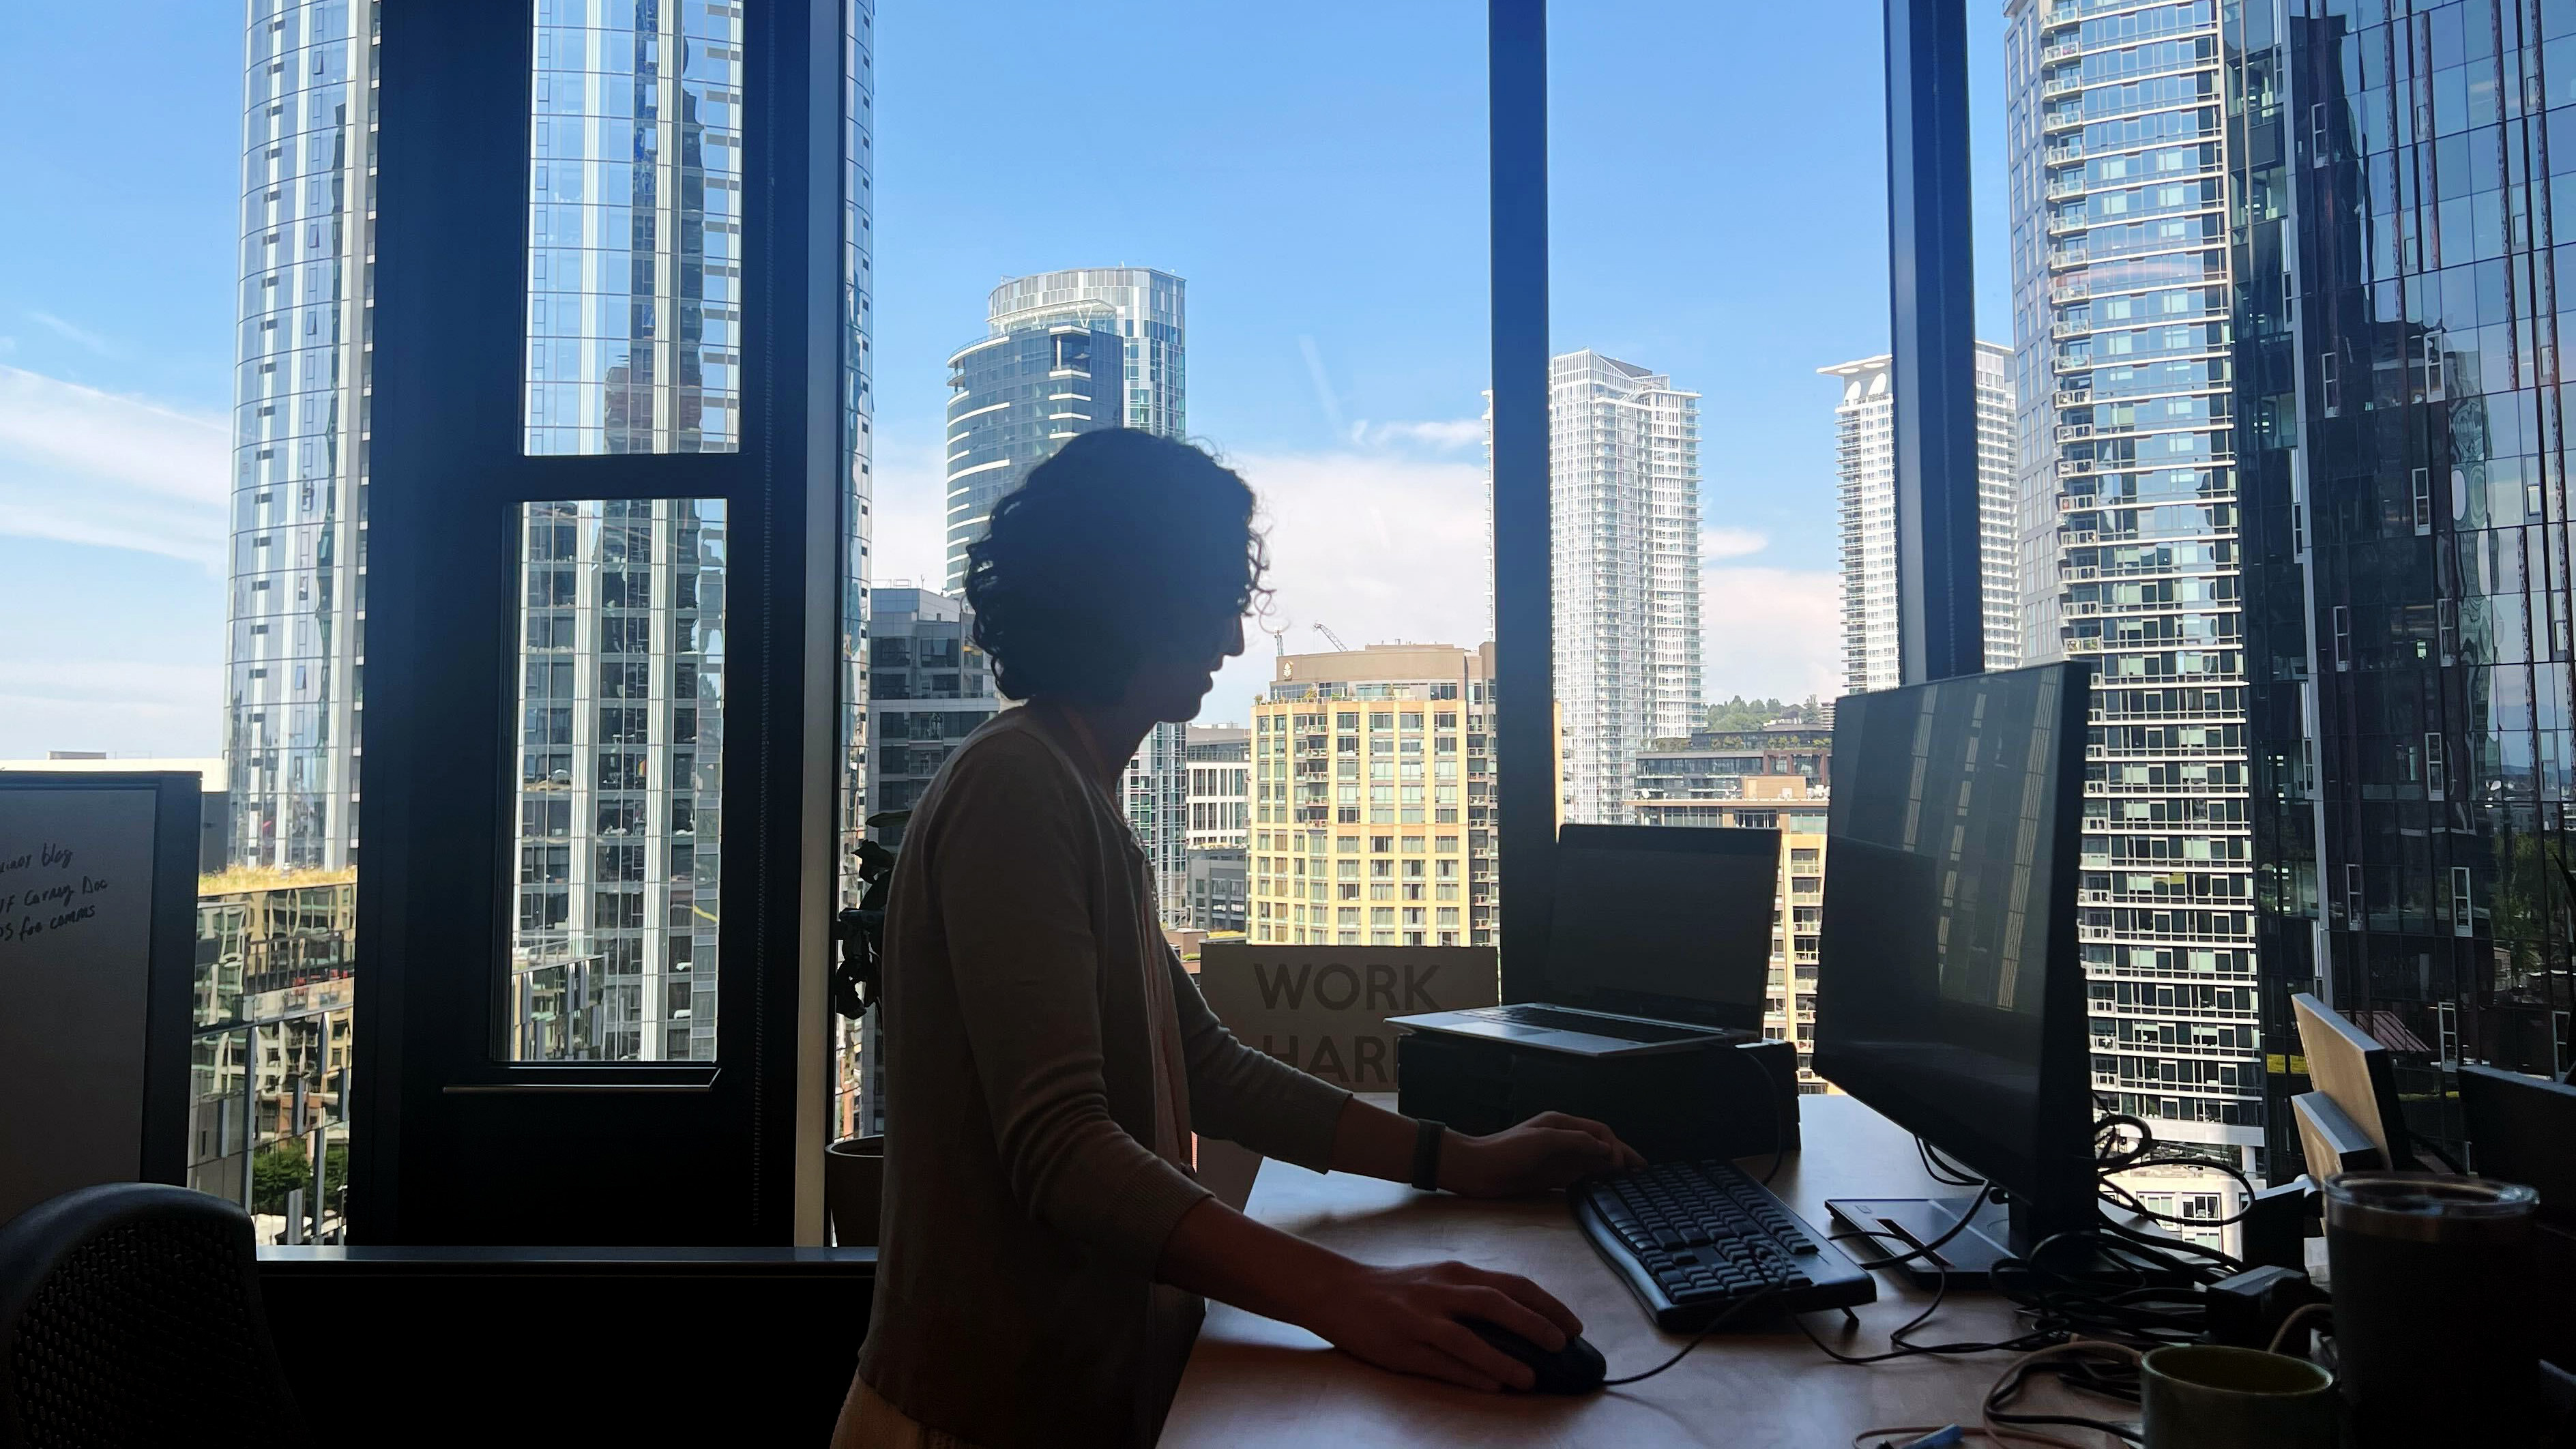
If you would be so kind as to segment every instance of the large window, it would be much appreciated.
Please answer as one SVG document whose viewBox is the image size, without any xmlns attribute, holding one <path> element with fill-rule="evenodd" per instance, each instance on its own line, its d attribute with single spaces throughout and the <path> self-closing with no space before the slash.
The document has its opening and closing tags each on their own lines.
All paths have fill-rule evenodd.
<svg viewBox="0 0 2576 1449">
<path fill-rule="evenodd" d="M 1907 328 L 1936 287 L 1891 298 L 1888 157 L 1930 134 L 1887 111 L 1880 4 L 1747 7 L 1557 0 L 1548 16 L 1546 286 L 1492 291 L 1490 203 L 1487 7 L 1475 0 L 1295 10 L 1128 0 L 1085 11 L 1116 62 L 1067 72 L 1043 5 L 870 7 L 844 7 L 833 176 L 836 280 L 834 426 L 836 868 L 903 841 L 902 813 L 1004 702 L 962 596 L 962 556 L 999 499 L 1072 435 L 1129 426 L 1209 444 L 1261 494 L 1271 586 L 1197 721 L 1155 731 L 1122 785 L 1170 929 L 1287 945 L 1499 945 L 1508 628 L 1496 634 L 1495 550 L 1543 520 L 1551 655 L 1522 817 L 1781 831 L 1770 1030 L 1810 1033 L 1836 696 L 1895 686 L 1930 600 L 1905 569 Z M 1964 10 L 1969 180 L 1936 198 L 1973 246 L 1939 273 L 1967 297 L 1950 494 L 1973 490 L 1974 641 L 1989 669 L 2071 657 L 2096 666 L 2080 907 L 2096 1093 L 2202 1149 L 2291 1159 L 2278 1105 L 2302 1082 L 2279 1038 L 2286 991 L 2317 986 L 2380 1026 L 2437 1141 L 2459 1061 L 2566 1067 L 2565 820 L 2574 739 L 2557 330 L 2570 25 L 2553 4 L 2016 0 Z M 367 684 L 397 658 L 377 618 L 379 377 L 383 32 L 374 0 L 257 0 L 135 36 L 83 15 L 33 37 L 20 172 L 63 204 L 0 241 L 0 273 L 46 284 L 0 300 L 0 576 L 18 624 L 0 642 L 0 765 L 194 769 L 207 798 L 191 1173 L 287 1237 L 339 1230 L 368 771 Z M 484 97 L 510 142 L 458 211 L 511 249 L 505 381 L 515 467 L 637 468 L 561 486 L 458 476 L 512 551 L 508 605 L 433 624 L 505 632 L 500 824 L 488 1065 L 703 1067 L 717 1056 L 718 862 L 753 869 L 716 828 L 752 737 L 721 729 L 757 653 L 724 646 L 783 597 L 740 588 L 776 515 L 746 509 L 761 408 L 755 329 L 763 34 L 743 3 L 534 0 L 508 7 L 509 84 Z M 1544 330 L 1545 484 L 1498 518 L 1494 339 Z M 836 1023 L 835 1132 L 870 1125 L 868 1026 Z M 76 79 L 141 53 L 167 81 L 107 96 Z"/>
</svg>

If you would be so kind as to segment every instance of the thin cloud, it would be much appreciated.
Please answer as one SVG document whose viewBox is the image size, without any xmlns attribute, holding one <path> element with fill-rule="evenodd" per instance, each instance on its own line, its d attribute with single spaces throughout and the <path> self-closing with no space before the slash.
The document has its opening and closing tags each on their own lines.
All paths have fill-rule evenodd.
<svg viewBox="0 0 2576 1449">
<path fill-rule="evenodd" d="M 1357 445 L 1382 447 L 1408 444 L 1438 450 L 1460 450 L 1480 446 L 1484 439 L 1484 424 L 1480 417 L 1448 420 L 1381 422 L 1360 421 L 1352 425 L 1350 434 Z"/>
<path fill-rule="evenodd" d="M 1267 614 L 1247 623 L 1247 651 L 1221 671 L 1202 718 L 1240 722 L 1274 675 L 1274 653 L 1328 651 L 1319 623 L 1353 647 L 1400 640 L 1474 647 L 1486 638 L 1489 586 L 1484 473 L 1478 463 L 1353 447 L 1323 451 L 1228 454 L 1225 460 L 1253 485 L 1269 540 L 1272 596 Z M 1837 573 L 1728 564 L 1703 570 L 1705 688 L 1709 696 L 1833 697 L 1840 693 L 1840 581 Z M 871 583 L 916 580 L 937 586 L 944 575 L 944 481 L 938 452 L 924 448 L 880 457 L 875 468 Z M 1728 561 L 1767 549 L 1769 538 L 1752 530 L 1720 528 L 1703 533 L 1703 559 Z M 1482 435 L 1482 423 L 1472 420 L 1418 427 Z"/>
<path fill-rule="evenodd" d="M 19 657 L 11 659 L 0 683 L 0 758 L 39 758 L 54 749 L 184 757 L 210 756 L 217 752 L 221 697 L 221 666 Z"/>
<path fill-rule="evenodd" d="M 1702 624 L 1705 697 L 1715 701 L 1735 696 L 1799 699 L 1811 694 L 1828 700 L 1841 694 L 1841 582 L 1836 571 L 1737 566 L 1704 570 Z"/>
<path fill-rule="evenodd" d="M 1703 529 L 1700 545 L 1703 562 L 1741 557 L 1761 552 L 1768 548 L 1770 541 L 1767 535 L 1751 530 L 1728 527 Z"/>
<path fill-rule="evenodd" d="M 1354 647 L 1399 640 L 1475 646 L 1484 640 L 1488 565 L 1482 468 L 1467 462 L 1421 459 L 1348 448 L 1317 452 L 1225 454 L 1224 461 L 1254 487 L 1271 559 L 1269 611 L 1246 624 L 1247 652 L 1226 667 L 1209 697 L 1205 719 L 1241 721 L 1272 678 L 1275 652 L 1319 652 L 1332 647 L 1314 626 L 1321 623 Z M 910 581 L 941 587 L 945 570 L 944 467 L 936 448 L 887 449 L 874 462 L 870 586 Z"/>
<path fill-rule="evenodd" d="M 1343 450 L 1319 453 L 1247 453 L 1226 458 L 1256 491 L 1272 567 L 1268 611 L 1247 625 L 1248 652 L 1221 671 L 1202 718 L 1240 721 L 1273 678 L 1275 654 L 1328 651 L 1333 647 L 1316 626 L 1327 628 L 1354 649 L 1385 642 L 1440 643 L 1471 649 L 1486 639 L 1487 556 L 1482 467 L 1464 462 L 1410 459 L 1378 453 Z"/>
<path fill-rule="evenodd" d="M 117 350 L 101 335 L 46 312 L 32 309 L 27 314 L 30 319 L 72 342 L 103 357 L 118 356 Z"/>
<path fill-rule="evenodd" d="M 148 552 L 195 561 L 220 570 L 225 548 L 229 431 L 222 418 L 183 411 L 0 365 L 0 532 Z"/>
</svg>

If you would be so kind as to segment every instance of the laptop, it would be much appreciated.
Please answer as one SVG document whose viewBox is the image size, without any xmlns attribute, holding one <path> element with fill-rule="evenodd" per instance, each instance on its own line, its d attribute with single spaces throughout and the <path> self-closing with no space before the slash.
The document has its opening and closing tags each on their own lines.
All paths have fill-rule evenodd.
<svg viewBox="0 0 2576 1449">
<path fill-rule="evenodd" d="M 1541 1001 L 1390 1018 L 1390 1024 L 1420 1032 L 1493 1040 L 1587 1057 L 1619 1057 L 1683 1051 L 1758 1038 L 1768 976 L 1780 847 L 1776 830 L 1569 824 L 1559 828 L 1553 917 Z"/>
</svg>

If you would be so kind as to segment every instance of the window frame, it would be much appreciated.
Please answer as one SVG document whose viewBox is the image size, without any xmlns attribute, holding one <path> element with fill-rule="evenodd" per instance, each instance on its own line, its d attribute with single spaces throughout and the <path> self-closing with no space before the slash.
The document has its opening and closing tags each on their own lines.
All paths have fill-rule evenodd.
<svg viewBox="0 0 2576 1449">
<path fill-rule="evenodd" d="M 1531 1000 L 1544 990 L 1543 959 L 1550 926 L 1557 817 L 1550 534 L 1547 0 L 1488 0 L 1493 509 L 1501 977 L 1504 1001 Z M 1892 347 L 1896 398 L 1895 482 L 1900 669 L 1907 685 L 1985 669 L 1979 516 L 1966 0 L 1886 0 L 1885 29 Z"/>
<path fill-rule="evenodd" d="M 380 35 L 373 388 L 366 588 L 375 626 L 367 672 L 366 845 L 359 863 L 356 1094 L 350 1183 L 352 1240 L 378 1244 L 816 1244 L 824 1241 L 821 1180 L 828 1042 L 823 990 L 832 904 L 843 514 L 840 314 L 843 0 L 770 0 L 745 15 L 744 365 L 739 450 L 727 453 L 526 456 L 524 398 L 532 0 L 457 0 L 441 7 L 384 6 Z M 722 498 L 731 536 L 717 1062 L 510 1064 L 497 1049 L 518 852 L 505 848 L 515 819 L 519 504 L 587 498 Z"/>
</svg>

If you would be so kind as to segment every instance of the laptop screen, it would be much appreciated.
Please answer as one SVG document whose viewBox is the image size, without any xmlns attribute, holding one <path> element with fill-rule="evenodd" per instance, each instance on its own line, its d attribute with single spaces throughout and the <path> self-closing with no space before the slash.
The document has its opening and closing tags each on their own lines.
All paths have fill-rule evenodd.
<svg viewBox="0 0 2576 1449">
<path fill-rule="evenodd" d="M 1758 1031 L 1768 968 L 1779 860 L 1779 834 L 1771 830 L 1569 824 L 1560 828 L 1548 972 L 1552 1000 L 1607 1011 Z"/>
</svg>

